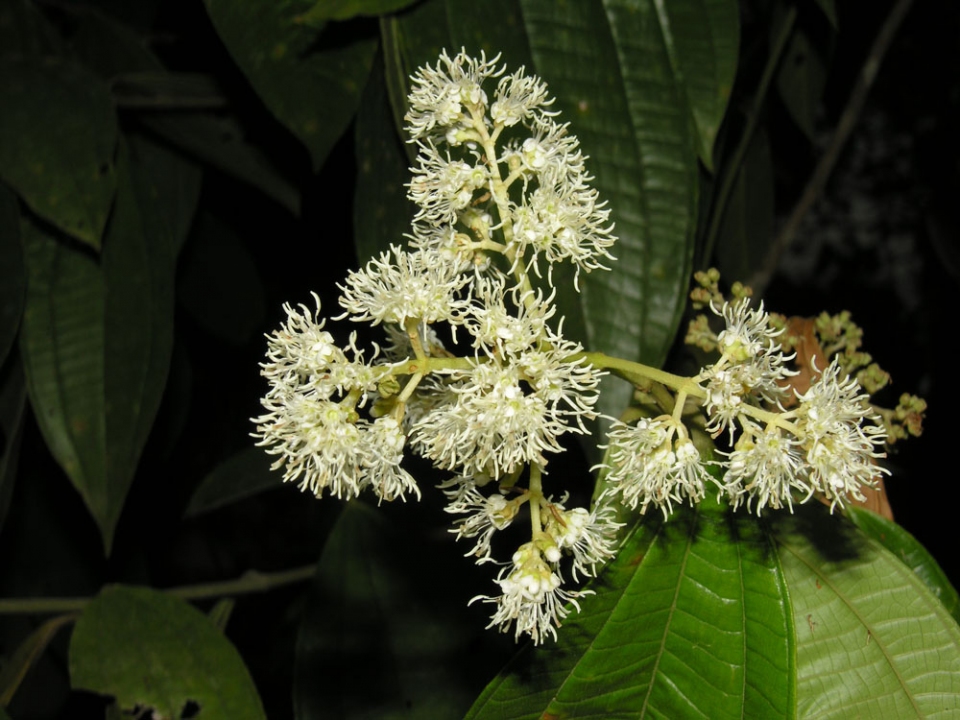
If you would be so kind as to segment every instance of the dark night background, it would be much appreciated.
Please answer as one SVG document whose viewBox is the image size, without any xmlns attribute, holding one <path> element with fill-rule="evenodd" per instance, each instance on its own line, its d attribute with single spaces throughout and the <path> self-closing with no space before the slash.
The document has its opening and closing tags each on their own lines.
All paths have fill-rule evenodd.
<svg viewBox="0 0 960 720">
<path fill-rule="evenodd" d="M 354 151 L 350 132 L 340 141 L 320 175 L 312 175 L 307 154 L 261 104 L 213 31 L 200 0 L 129 3 L 115 1 L 116 13 L 136 26 L 150 28 L 153 48 L 172 69 L 213 74 L 246 123 L 245 131 L 304 192 L 303 217 L 298 220 L 251 188 L 211 169 L 206 172 L 194 233 L 178 263 L 177 338 L 167 393 L 119 525 L 113 556 L 104 561 L 98 534 L 79 497 L 50 456 L 32 419 L 26 424 L 15 496 L 0 538 L 0 596 L 95 594 L 104 577 L 165 587 L 240 576 L 248 567 L 269 571 L 315 562 L 338 508 L 331 502 L 312 502 L 291 487 L 283 487 L 197 519 L 181 519 L 197 483 L 225 457 L 246 446 L 264 387 L 256 369 L 264 350 L 263 335 L 279 323 L 283 302 L 306 302 L 315 290 L 329 309 L 336 305 L 337 284 L 358 261 L 351 240 Z M 856 128 L 825 191 L 782 260 L 764 298 L 768 308 L 785 314 L 812 315 L 849 309 L 865 332 L 865 348 L 893 376 L 893 391 L 883 398 L 893 407 L 900 392 L 921 394 L 930 404 L 923 437 L 898 444 L 888 459 L 893 473 L 886 483 L 896 519 L 931 551 L 956 586 L 960 584 L 960 560 L 956 552 L 956 483 L 951 392 L 957 357 L 953 313 L 960 288 L 958 196 L 960 189 L 960 54 L 960 3 L 916 0 L 891 47 Z M 835 125 L 863 59 L 891 3 L 838 3 L 839 31 L 818 126 L 820 145 L 810 146 L 774 99 L 767 110 L 774 159 L 778 221 L 788 214 Z M 290 665 L 297 620 L 289 608 L 296 588 L 243 599 L 231 620 L 231 635 L 250 667 L 271 716 L 288 716 Z M 62 637 L 22 688 L 11 711 L 14 717 L 43 717 L 58 707 L 78 718 L 89 708 L 76 698 L 64 707 L 65 641 Z M 6 648 L 32 628 L 28 620 L 3 618 L 0 640 Z M 765 31 L 745 14 L 744 46 Z M 57 17 L 61 3 L 41 3 Z M 135 126 L 136 112 L 121 118 Z"/>
</svg>

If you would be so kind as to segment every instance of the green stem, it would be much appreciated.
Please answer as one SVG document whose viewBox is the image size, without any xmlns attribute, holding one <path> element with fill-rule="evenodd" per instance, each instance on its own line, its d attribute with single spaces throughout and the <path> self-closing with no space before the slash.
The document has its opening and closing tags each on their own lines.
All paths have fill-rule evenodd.
<svg viewBox="0 0 960 720">
<path fill-rule="evenodd" d="M 581 352 L 564 359 L 572 362 L 583 359 L 595 367 L 602 369 L 608 369 L 623 375 L 626 379 L 637 378 L 647 379 L 666 386 L 676 391 L 682 391 L 690 396 L 702 399 L 706 398 L 706 391 L 692 378 L 673 374 L 644 364 L 615 357 L 599 352 Z"/>
<path fill-rule="evenodd" d="M 316 565 L 311 565 L 273 573 L 262 573 L 252 570 L 235 580 L 176 587 L 161 591 L 176 597 L 191 601 L 263 592 L 287 585 L 303 582 L 313 577 L 316 571 Z M 61 597 L 59 598 L 14 598 L 0 599 L 0 614 L 43 614 L 77 612 L 82 610 L 95 598 L 89 597 Z"/>
</svg>

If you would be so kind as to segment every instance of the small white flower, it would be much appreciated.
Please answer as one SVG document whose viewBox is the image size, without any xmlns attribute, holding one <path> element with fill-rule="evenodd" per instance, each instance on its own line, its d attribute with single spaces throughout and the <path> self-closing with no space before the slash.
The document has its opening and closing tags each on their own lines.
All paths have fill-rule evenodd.
<svg viewBox="0 0 960 720">
<path fill-rule="evenodd" d="M 536 394 L 525 392 L 517 366 L 502 366 L 493 362 L 479 362 L 468 372 L 456 373 L 464 379 L 449 384 L 448 388 L 455 397 L 455 401 L 440 406 L 426 413 L 415 426 L 412 441 L 423 455 L 431 459 L 441 468 L 460 471 L 468 475 L 487 472 L 498 477 L 511 472 L 521 465 L 537 460 L 546 452 L 561 452 L 556 438 L 567 429 L 563 421 L 549 412 L 546 402 Z"/>
<path fill-rule="evenodd" d="M 499 55 L 488 62 L 483 52 L 479 59 L 472 58 L 462 51 L 451 59 L 444 50 L 435 66 L 424 65 L 411 77 L 412 88 L 408 97 L 409 111 L 405 117 L 409 134 L 415 139 L 438 132 L 457 143 L 456 129 L 470 129 L 473 125 L 470 109 L 486 108 L 487 97 L 482 88 L 484 80 L 500 76 L 505 68 L 496 68 Z"/>
<path fill-rule="evenodd" d="M 475 191 L 486 186 L 489 181 L 489 169 L 480 160 L 479 153 L 473 152 L 473 163 L 441 156 L 432 143 L 422 142 L 417 160 L 418 166 L 413 169 L 413 176 L 408 187 L 408 198 L 420 207 L 416 219 L 431 225 L 454 224 L 458 218 L 459 213 L 469 207 L 473 199 Z"/>
<path fill-rule="evenodd" d="M 796 373 L 787 369 L 784 362 L 790 358 L 784 356 L 781 347 L 775 338 L 783 331 L 770 327 L 769 316 L 761 307 L 756 310 L 750 309 L 748 298 L 742 298 L 733 303 L 725 302 L 721 308 L 711 307 L 716 314 L 724 318 L 727 327 L 717 335 L 717 344 L 722 356 L 716 365 L 701 374 L 707 394 L 705 408 L 710 419 L 708 430 L 718 434 L 727 430 L 733 435 L 735 421 L 741 417 L 744 404 L 752 404 L 762 400 L 769 403 L 777 403 L 784 398 L 785 380 Z"/>
<path fill-rule="evenodd" d="M 557 638 L 556 630 L 571 611 L 565 605 L 570 602 L 579 612 L 578 598 L 592 591 L 569 591 L 562 589 L 560 577 L 543 558 L 533 543 L 527 543 L 519 548 L 513 557 L 512 569 L 504 568 L 496 581 L 500 587 L 502 594 L 496 597 L 484 596 L 474 597 L 470 602 L 478 600 L 496 604 L 497 608 L 487 628 L 498 626 L 501 632 L 508 632 L 513 625 L 516 641 L 525 634 L 530 636 L 535 644 L 540 644 L 548 637 Z"/>
<path fill-rule="evenodd" d="M 543 530 L 550 535 L 558 547 L 571 553 L 573 557 L 572 573 L 574 580 L 578 580 L 578 572 L 589 577 L 596 576 L 597 565 L 603 565 L 617 553 L 615 548 L 617 531 L 623 525 L 614 521 L 615 509 L 606 501 L 607 497 L 601 497 L 592 511 L 582 508 L 564 509 L 561 503 L 553 503 L 549 506 Z"/>
<path fill-rule="evenodd" d="M 775 426 L 770 426 L 762 431 L 750 424 L 737 442 L 735 448 L 728 456 L 724 478 L 725 489 L 732 498 L 734 510 L 745 502 L 749 512 L 755 501 L 757 515 L 767 506 L 778 510 L 785 506 L 793 510 L 793 491 L 805 493 L 804 502 L 812 493 L 812 488 L 805 480 L 805 471 L 802 460 L 798 452 L 796 440 Z"/>
<path fill-rule="evenodd" d="M 804 394 L 797 394 L 800 404 L 792 413 L 796 418 L 799 445 L 805 450 L 810 482 L 831 501 L 831 508 L 842 504 L 847 497 L 863 500 L 862 486 L 874 486 L 879 476 L 890 472 L 876 465 L 875 460 L 886 456 L 880 451 L 886 440 L 886 433 L 880 420 L 869 406 L 869 398 L 855 379 L 848 376 L 840 380 L 842 371 L 835 357 L 831 364 Z"/>
<path fill-rule="evenodd" d="M 453 514 L 463 514 L 468 516 L 458 521 L 451 531 L 457 534 L 457 540 L 464 538 L 477 538 L 473 547 L 464 555 L 477 557 L 477 564 L 492 561 L 490 544 L 494 533 L 509 526 L 518 512 L 518 503 L 508 500 L 499 492 L 486 497 L 479 491 L 474 478 L 458 477 L 441 485 L 444 492 L 450 500 L 444 511 Z"/>
<path fill-rule="evenodd" d="M 518 71 L 501 79 L 495 93 L 495 98 L 489 111 L 495 126 L 509 127 L 525 121 L 554 116 L 556 112 L 546 110 L 555 101 L 549 94 L 545 83 L 535 76 L 527 76 L 522 66 Z"/>
<path fill-rule="evenodd" d="M 649 419 L 643 418 L 634 427 L 615 420 L 608 434 L 608 463 L 604 466 L 608 471 L 606 478 L 611 485 L 610 492 L 621 495 L 624 504 L 634 509 L 639 505 L 641 513 L 645 513 L 650 504 L 659 507 L 666 518 L 673 509 L 673 502 L 682 503 L 685 497 L 693 504 L 702 500 L 706 481 L 714 481 L 707 471 L 695 446 L 685 435 L 672 442 L 675 430 L 670 419 Z"/>
<path fill-rule="evenodd" d="M 264 398 L 263 403 L 269 413 L 253 420 L 257 423 L 255 436 L 261 439 L 256 445 L 266 447 L 266 453 L 279 456 L 271 468 L 284 470 L 284 482 L 299 481 L 301 490 L 309 490 L 318 498 L 327 490 L 337 498 L 350 498 L 359 495 L 364 480 L 362 469 L 366 450 L 355 412 L 350 408 L 332 401 L 294 391 L 285 395 Z"/>
<path fill-rule="evenodd" d="M 405 501 L 407 492 L 414 493 L 419 501 L 421 495 L 415 480 L 408 472 L 401 467 L 405 442 L 405 436 L 399 424 L 393 417 L 386 416 L 377 419 L 365 429 L 363 440 L 366 448 L 362 461 L 364 481 L 363 486 L 370 486 L 381 500 L 392 501 L 398 497 Z"/>
<path fill-rule="evenodd" d="M 459 313 L 467 307 L 466 301 L 456 296 L 469 280 L 435 253 L 423 250 L 411 252 L 404 251 L 398 246 L 392 246 L 391 251 L 369 261 L 363 269 L 349 274 L 345 284 L 339 286 L 342 292 L 340 303 L 354 321 L 371 320 L 375 325 L 384 322 L 395 323 L 403 327 L 409 318 L 428 324 L 442 321 L 457 322 Z"/>
</svg>

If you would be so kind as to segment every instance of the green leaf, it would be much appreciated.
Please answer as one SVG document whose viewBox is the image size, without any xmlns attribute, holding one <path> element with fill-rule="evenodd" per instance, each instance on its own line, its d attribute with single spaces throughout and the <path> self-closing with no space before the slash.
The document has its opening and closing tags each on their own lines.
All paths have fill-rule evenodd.
<svg viewBox="0 0 960 720">
<path fill-rule="evenodd" d="M 801 27 L 796 26 L 780 64 L 776 81 L 778 91 L 790 115 L 806 136 L 814 140 L 816 119 L 827 80 L 827 61 L 823 50 Z"/>
<path fill-rule="evenodd" d="M 117 586 L 105 589 L 84 611 L 72 635 L 69 652 L 71 687 L 116 697 L 122 709 L 150 708 L 167 718 L 178 718 L 189 701 L 199 705 L 199 717 L 250 719 L 266 717 L 253 682 L 237 651 L 206 616 L 183 601 L 147 588 Z"/>
<path fill-rule="evenodd" d="M 298 23 L 314 26 L 320 26 L 328 20 L 346 20 L 359 16 L 373 16 L 397 12 L 418 2 L 418 0 L 322 0 L 297 18 Z"/>
<path fill-rule="evenodd" d="M 0 177 L 12 187 L 32 210 L 59 229 L 98 250 L 117 187 L 113 159 L 117 138 L 117 122 L 107 84 L 76 63 L 50 59 L 25 58 L 0 60 L 0 133 Z"/>
<path fill-rule="evenodd" d="M 24 307 L 26 284 L 22 247 L 20 237 L 20 223 L 18 203 L 16 196 L 0 183 L 0 365 L 2 365 L 15 341 Z"/>
<path fill-rule="evenodd" d="M 611 0 L 604 3 L 557 3 L 540 0 L 525 0 L 520 4 L 536 68 L 558 99 L 554 107 L 580 139 L 601 197 L 609 203 L 619 239 L 610 272 L 592 272 L 583 282 L 582 301 L 590 348 L 657 366 L 663 362 L 676 330 L 685 299 L 691 265 L 697 207 L 697 145 L 685 92 L 672 65 L 661 19 L 652 1 Z M 600 398 L 602 412 L 617 416 L 629 399 L 630 389 L 624 384 Z"/>
<path fill-rule="evenodd" d="M 8 705 L 27 674 L 41 656 L 60 628 L 75 621 L 77 614 L 67 614 L 48 619 L 20 644 L 10 657 L 6 659 L 0 670 L 0 708 Z"/>
<path fill-rule="evenodd" d="M 176 256 L 188 228 L 199 189 L 199 178 L 194 168 L 177 157 L 139 140 L 121 155 L 118 197 L 100 264 L 83 251 L 63 242 L 47 229 L 33 223 L 23 225 L 28 283 L 27 303 L 21 335 L 21 348 L 32 404 L 48 446 L 85 501 L 99 527 L 107 553 L 111 548 L 116 523 L 161 399 L 172 346 L 173 297 L 172 292 Z"/>
<path fill-rule="evenodd" d="M 908 532 L 900 525 L 866 509 L 851 505 L 846 511 L 848 516 L 864 534 L 879 543 L 913 570 L 924 584 L 943 604 L 947 611 L 954 619 L 960 622 L 960 596 L 936 561 L 924 547 Z"/>
<path fill-rule="evenodd" d="M 794 518 L 785 518 L 775 532 L 782 568 L 788 584 L 797 641 L 797 716 L 804 718 L 903 717 L 955 717 L 960 710 L 960 627 L 912 570 L 873 539 L 867 538 L 845 519 L 831 515 L 817 503 L 799 508 Z"/>
<path fill-rule="evenodd" d="M 738 3 L 733 0 L 684 0 L 665 3 L 655 3 L 666 47 L 678 82 L 684 88 L 698 135 L 698 154 L 708 170 L 713 170 L 713 150 L 718 130 L 726 111 L 736 73 L 739 48 L 739 34 L 740 28 Z"/>
<path fill-rule="evenodd" d="M 185 517 L 194 517 L 268 490 L 281 487 L 279 475 L 269 469 L 275 457 L 268 455 L 261 447 L 248 447 L 233 455 L 214 469 L 200 484 L 194 493 L 185 512 Z"/>
<path fill-rule="evenodd" d="M 638 523 L 615 559 L 589 587 L 597 594 L 581 599 L 582 612 L 572 614 L 560 630 L 558 643 L 525 650 L 486 690 L 469 713 L 469 718 L 612 717 L 791 717 L 794 699 L 793 636 L 784 580 L 769 541 L 754 517 L 728 514 L 708 500 L 699 510 L 681 509 L 666 523 L 655 517 Z"/>
<path fill-rule="evenodd" d="M 205 5 L 217 32 L 234 59 L 266 106 L 309 150 L 315 171 L 322 166 L 329 151 L 346 129 L 355 112 L 376 51 L 377 39 L 364 36 L 353 36 L 348 29 L 327 27 L 323 33 L 297 22 L 298 16 L 309 8 L 311 4 L 301 0 L 280 4 L 271 0 L 254 0 L 240 4 L 226 0 L 205 0 Z"/>
<path fill-rule="evenodd" d="M 721 274 L 730 280 L 751 278 L 764 261 L 773 238 L 774 226 L 774 189 L 773 164 L 768 136 L 763 128 L 759 127 L 751 139 L 723 213 L 715 253 Z"/>
<path fill-rule="evenodd" d="M 483 622 L 466 604 L 479 575 L 444 530 L 412 522 L 392 523 L 385 508 L 371 508 L 357 500 L 347 504 L 324 548 L 298 635 L 294 683 L 294 711 L 299 720 L 373 718 L 380 720 L 398 718 L 431 720 L 462 717 L 488 676 L 503 664 L 500 637 L 483 630 Z M 417 508 L 398 508 L 405 517 Z"/>
</svg>

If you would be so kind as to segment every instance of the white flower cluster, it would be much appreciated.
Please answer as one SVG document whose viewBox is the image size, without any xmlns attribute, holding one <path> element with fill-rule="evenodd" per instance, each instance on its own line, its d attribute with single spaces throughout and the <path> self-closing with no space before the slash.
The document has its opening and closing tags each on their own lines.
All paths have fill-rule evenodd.
<svg viewBox="0 0 960 720">
<path fill-rule="evenodd" d="M 271 387 L 262 402 L 267 413 L 255 419 L 257 436 L 268 453 L 278 456 L 273 469 L 284 469 L 284 481 L 299 481 L 302 490 L 308 489 L 319 498 L 325 489 L 338 498 L 357 497 L 364 488 L 370 487 L 381 500 L 391 500 L 411 492 L 419 498 L 420 492 L 413 478 L 400 466 L 405 440 L 401 426 L 394 417 L 381 417 L 369 422 L 358 415 L 357 408 L 376 387 L 386 372 L 365 363 L 352 336 L 347 348 L 355 359 L 350 360 L 318 318 L 320 304 L 315 295 L 316 311 L 284 305 L 288 321 L 270 336 L 266 362 L 260 366 Z"/>
<path fill-rule="evenodd" d="M 594 418 L 601 372 L 585 360 L 582 346 L 562 336 L 562 321 L 556 321 L 551 270 L 545 271 L 545 291 L 534 287 L 542 265 L 570 261 L 578 274 L 602 267 L 614 242 L 608 211 L 591 187 L 577 139 L 556 121 L 545 83 L 521 70 L 508 76 L 494 61 L 457 54 L 413 75 L 406 129 L 419 149 L 407 195 L 417 207 L 408 249 L 396 245 L 348 276 L 340 288 L 341 319 L 383 326 L 390 340 L 383 358 L 364 359 L 353 339 L 341 350 L 314 311 L 286 306 L 288 321 L 269 337 L 268 361 L 261 366 L 270 386 L 254 433 L 289 481 L 299 481 L 301 488 L 350 499 L 369 487 L 383 501 L 420 493 L 412 477 L 400 466 L 405 446 L 457 476 L 443 485 L 453 514 L 464 515 L 452 531 L 472 541 L 477 562 L 491 561 L 492 536 L 512 523 L 521 510 L 531 523 L 531 540 L 514 553 L 513 569 L 499 574 L 499 596 L 478 598 L 497 605 L 492 624 L 540 641 L 554 632 L 579 592 L 562 588 L 561 558 L 574 577 L 591 576 L 611 556 L 616 528 L 611 509 L 567 508 L 544 495 L 542 482 L 549 455 L 562 452 L 561 434 L 586 432 L 586 422 Z M 510 487 L 512 500 L 496 490 Z"/>
<path fill-rule="evenodd" d="M 835 507 L 850 498 L 863 501 L 862 486 L 873 486 L 886 469 L 875 465 L 887 437 L 878 415 L 869 407 L 868 398 L 854 378 L 844 378 L 835 359 L 803 393 L 794 391 L 797 406 L 785 411 L 787 379 L 796 374 L 784 366 L 787 359 L 776 339 L 780 332 L 771 327 L 767 312 L 750 309 L 746 298 L 712 309 L 725 320 L 726 328 L 715 337 L 721 358 L 694 378 L 688 392 L 701 395 L 708 418 L 707 429 L 718 435 L 727 432 L 732 440 L 738 426 L 740 433 L 726 459 L 703 462 L 680 421 L 670 416 L 641 420 L 632 426 L 615 421 L 609 435 L 607 468 L 609 492 L 620 496 L 625 503 L 644 512 L 651 503 L 668 515 L 673 503 L 688 499 L 693 503 L 701 500 L 709 481 L 718 484 L 736 509 L 742 503 L 760 513 L 764 508 L 792 507 L 795 494 L 804 502 L 818 492 Z M 722 470 L 722 478 L 716 481 L 706 468 L 710 464 Z"/>
</svg>

